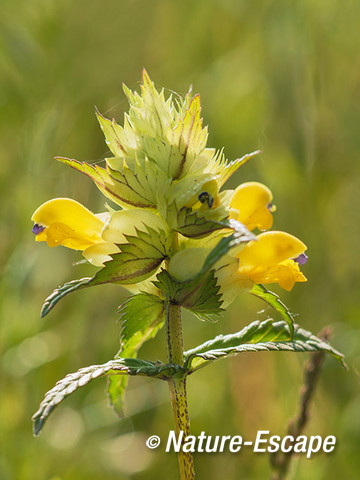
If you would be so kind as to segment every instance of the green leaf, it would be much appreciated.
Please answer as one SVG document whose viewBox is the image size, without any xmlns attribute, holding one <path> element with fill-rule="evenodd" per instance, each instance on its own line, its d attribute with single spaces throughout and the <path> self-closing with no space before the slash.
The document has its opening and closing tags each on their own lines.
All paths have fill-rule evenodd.
<svg viewBox="0 0 360 480">
<path fill-rule="evenodd" d="M 221 297 L 212 268 L 217 261 L 231 249 L 256 238 L 252 233 L 248 231 L 244 225 L 234 220 L 222 221 L 222 228 L 232 228 L 235 232 L 227 237 L 223 237 L 211 251 L 206 258 L 202 268 L 194 277 L 185 281 L 181 281 L 174 278 L 167 270 L 162 270 L 157 276 L 157 280 L 153 282 L 155 286 L 161 290 L 168 299 L 172 302 L 183 306 L 202 318 L 208 318 L 208 315 L 221 314 L 223 310 L 221 307 Z"/>
<path fill-rule="evenodd" d="M 172 213 L 170 208 L 168 211 L 168 219 L 175 230 L 184 236 L 190 238 L 197 238 L 202 237 L 212 232 L 226 228 L 223 222 L 226 222 L 225 218 L 229 213 L 224 212 L 222 207 L 219 208 L 219 220 L 214 220 L 213 218 L 209 218 L 206 214 L 208 212 L 194 211 L 190 208 L 184 207 L 180 211 Z M 216 212 L 213 209 L 211 213 Z"/>
<path fill-rule="evenodd" d="M 46 299 L 43 305 L 41 312 L 41 317 L 46 316 L 52 309 L 56 304 L 61 299 L 68 294 L 76 290 L 81 289 L 87 286 L 92 279 L 91 277 L 86 277 L 81 279 L 68 282 L 54 290 Z"/>
<path fill-rule="evenodd" d="M 66 377 L 58 382 L 54 388 L 47 392 L 38 410 L 33 416 L 35 436 L 39 434 L 47 419 L 56 406 L 60 404 L 65 398 L 77 390 L 78 388 L 86 385 L 91 381 L 102 376 L 113 375 L 141 375 L 166 380 L 181 370 L 180 366 L 173 364 L 165 364 L 136 359 L 121 358 L 113 360 L 101 365 L 94 365 L 83 368 L 74 373 L 66 375 Z"/>
<path fill-rule="evenodd" d="M 262 351 L 279 351 L 308 352 L 323 351 L 329 353 L 345 366 L 343 355 L 328 344 L 311 333 L 295 325 L 293 340 L 291 339 L 289 326 L 285 321 L 275 322 L 271 319 L 262 322 L 256 321 L 252 323 L 237 333 L 228 335 L 220 335 L 213 339 L 193 349 L 184 353 L 185 361 L 184 368 L 191 373 L 215 360 L 243 352 Z"/>
<path fill-rule="evenodd" d="M 129 243 L 118 245 L 122 252 L 111 255 L 112 260 L 105 263 L 103 268 L 99 270 L 87 286 L 97 285 L 105 283 L 132 284 L 140 282 L 153 274 L 157 269 L 167 255 L 171 245 L 171 237 L 163 231 L 156 231 L 147 226 L 147 232 L 136 230 L 137 236 L 124 235 Z"/>
<path fill-rule="evenodd" d="M 222 238 L 214 248 L 209 254 L 200 273 L 200 275 L 211 269 L 214 264 L 223 256 L 228 253 L 231 249 L 249 241 L 256 240 L 256 236 L 249 231 L 244 225 L 239 222 L 235 220 L 228 220 L 223 222 L 222 221 L 223 226 L 233 229 L 234 233 L 226 237 Z"/>
<path fill-rule="evenodd" d="M 263 300 L 264 301 L 280 314 L 282 318 L 286 321 L 289 327 L 292 339 L 294 332 L 294 320 L 288 308 L 280 299 L 278 295 L 266 289 L 263 285 L 259 284 L 255 284 L 250 292 L 253 295 Z"/>
<path fill-rule="evenodd" d="M 191 100 L 185 112 L 185 115 L 174 130 L 173 133 L 173 144 L 177 146 L 181 155 L 181 159 L 177 168 L 172 174 L 174 179 L 179 178 L 185 173 L 188 172 L 195 160 L 196 156 L 200 154 L 205 149 L 208 135 L 207 127 L 203 128 L 202 125 L 200 95 L 195 95 Z"/>
<path fill-rule="evenodd" d="M 219 185 L 222 186 L 231 176 L 238 168 L 242 166 L 246 163 L 251 159 L 262 152 L 258 150 L 253 152 L 252 152 L 230 162 L 226 160 L 224 155 L 222 151 L 220 151 L 214 156 L 204 171 L 215 174 L 219 176 Z"/>
<path fill-rule="evenodd" d="M 131 170 L 138 159 L 141 163 L 145 157 L 154 162 L 158 170 L 163 172 L 165 176 L 175 179 L 179 178 L 188 172 L 198 156 L 205 148 L 207 139 L 207 128 L 202 126 L 200 99 L 198 95 L 191 98 L 189 94 L 183 99 L 177 97 L 173 100 L 172 95 L 166 100 L 164 90 L 158 92 L 145 69 L 142 76 L 141 94 L 132 91 L 124 85 L 124 91 L 130 103 L 129 113 L 125 115 L 123 127 L 118 125 L 114 120 L 109 120 L 97 113 L 98 119 L 106 138 L 106 142 L 114 155 L 124 159 Z"/>
<path fill-rule="evenodd" d="M 152 203 L 138 195 L 128 186 L 114 180 L 109 172 L 105 169 L 96 165 L 92 165 L 72 159 L 60 157 L 56 157 L 56 159 L 91 178 L 102 193 L 108 198 L 118 205 L 123 206 L 130 205 L 143 208 L 155 207 Z"/>
<path fill-rule="evenodd" d="M 120 206 L 126 206 L 130 205 L 140 208 L 156 208 L 156 202 L 153 196 L 153 192 L 149 187 L 146 174 L 137 163 L 134 171 L 128 168 L 120 158 L 113 158 L 107 159 L 107 170 L 97 165 L 92 165 L 72 159 L 60 157 L 55 158 L 91 178 L 102 193 L 108 198 Z M 123 163 L 121 171 L 117 171 L 108 165 L 118 161 Z M 150 164 L 147 160 L 146 163 L 151 168 Z"/>
<path fill-rule="evenodd" d="M 212 315 L 221 315 L 224 311 L 221 307 L 222 304 L 220 291 L 220 286 L 217 285 L 215 276 L 213 271 L 206 272 L 201 278 L 197 278 L 193 281 L 185 282 L 176 281 L 166 270 L 162 270 L 157 277 L 157 281 L 152 282 L 161 289 L 170 302 L 178 304 L 192 312 L 199 318 L 205 320 L 210 320 Z"/>
<path fill-rule="evenodd" d="M 61 287 L 57 288 L 45 301 L 41 313 L 42 318 L 48 314 L 58 301 L 68 294 L 76 290 L 107 283 L 128 284 L 138 283 L 152 275 L 157 269 L 167 255 L 171 245 L 171 237 L 163 231 L 154 230 L 146 226 L 147 232 L 136 230 L 137 236 L 125 235 L 128 243 L 119 245 L 121 252 L 112 255 L 112 260 L 105 263 L 103 268 L 98 271 L 92 278 L 85 278 L 68 282 Z"/>
<path fill-rule="evenodd" d="M 120 307 L 122 325 L 121 340 L 121 347 L 118 356 L 135 358 L 140 347 L 148 340 L 155 337 L 158 332 L 164 325 L 164 305 L 161 299 L 157 296 L 145 293 L 141 293 L 132 297 Z M 110 376 L 108 382 L 108 393 L 111 403 L 116 411 L 119 415 L 123 415 L 123 404 L 125 391 L 128 381 L 128 377 L 124 376 Z"/>
</svg>

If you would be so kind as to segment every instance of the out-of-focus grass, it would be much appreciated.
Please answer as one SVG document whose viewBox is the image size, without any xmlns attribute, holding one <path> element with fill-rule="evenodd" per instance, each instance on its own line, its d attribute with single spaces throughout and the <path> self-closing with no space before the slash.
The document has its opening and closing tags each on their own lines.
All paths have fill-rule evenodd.
<svg viewBox="0 0 360 480">
<path fill-rule="evenodd" d="M 359 2 L 270 1 L 201 0 L 197 2 L 165 0 L 114 0 L 89 2 L 2 0 L 0 7 L 0 179 L 1 191 L 0 256 L 2 265 L 1 308 L 0 478 L 6 480 L 83 480 L 176 478 L 177 464 L 175 456 L 145 449 L 146 436 L 157 432 L 164 440 L 173 424 L 165 384 L 132 378 L 129 394 L 129 417 L 119 421 L 106 404 L 101 380 L 68 399 L 55 413 L 38 441 L 32 438 L 30 419 L 45 391 L 66 373 L 92 363 L 107 361 L 118 350 L 117 306 L 127 295 L 120 287 L 106 286 L 66 298 L 45 321 L 38 319 L 41 302 L 53 288 L 67 280 L 89 274 L 91 267 L 70 265 L 81 257 L 64 249 L 52 249 L 32 241 L 30 216 L 37 206 L 49 198 L 64 196 L 73 197 L 95 211 L 103 211 L 104 199 L 91 182 L 51 159 L 57 154 L 100 163 L 108 152 L 94 115 L 93 105 L 121 122 L 127 104 L 120 85 L 123 81 L 135 89 L 144 65 L 157 84 L 185 94 L 190 83 L 201 93 L 205 120 L 210 126 L 210 145 L 224 147 L 230 159 L 260 147 L 264 154 L 240 171 L 230 185 L 251 179 L 263 181 L 271 187 L 278 207 L 274 228 L 296 234 L 308 244 L 310 260 L 304 269 L 309 281 L 282 295 L 302 325 L 316 332 L 329 323 L 334 327 L 333 344 L 346 353 L 350 369 L 347 374 L 330 358 L 326 363 L 313 408 L 309 433 L 338 436 L 337 453 L 297 462 L 295 479 L 354 478 L 359 469 L 360 411 L 358 383 L 359 355 L 358 249 L 359 233 L 359 88 L 360 80 L 358 20 L 360 9 Z M 257 355 L 249 354 L 205 369 L 188 380 L 193 433 L 239 434 L 252 439 L 259 428 L 282 434 L 296 407 L 304 355 L 266 353 Z M 239 454 L 196 455 L 198 478 L 261 479 L 269 476 L 268 458 L 243 451 Z M 201 323 L 187 315 L 184 321 L 186 348 L 222 332 L 231 332 L 263 314 L 256 313 L 264 306 L 243 294 L 218 323 Z M 142 351 L 143 358 L 165 358 L 163 333 Z"/>
</svg>

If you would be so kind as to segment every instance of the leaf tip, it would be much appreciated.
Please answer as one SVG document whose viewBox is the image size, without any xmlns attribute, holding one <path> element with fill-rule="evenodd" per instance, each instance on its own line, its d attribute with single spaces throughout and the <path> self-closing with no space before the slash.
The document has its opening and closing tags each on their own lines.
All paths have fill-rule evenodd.
<svg viewBox="0 0 360 480">
<path fill-rule="evenodd" d="M 39 415 L 34 415 L 32 419 L 33 421 L 33 435 L 36 437 L 40 436 L 38 435 L 40 434 L 46 420 Z"/>
</svg>

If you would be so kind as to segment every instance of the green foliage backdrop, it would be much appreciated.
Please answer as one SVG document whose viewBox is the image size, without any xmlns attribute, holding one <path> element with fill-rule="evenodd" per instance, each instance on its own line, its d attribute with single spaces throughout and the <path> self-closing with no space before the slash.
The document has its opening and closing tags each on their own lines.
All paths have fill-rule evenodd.
<svg viewBox="0 0 360 480">
<path fill-rule="evenodd" d="M 190 83 L 201 94 L 204 118 L 210 129 L 209 146 L 224 147 L 229 160 L 259 148 L 263 154 L 238 171 L 232 185 L 249 180 L 261 180 L 271 188 L 278 206 L 274 228 L 291 232 L 306 242 L 310 258 L 303 270 L 310 281 L 281 296 L 301 318 L 302 326 L 316 332 L 329 323 L 334 329 L 333 345 L 346 353 L 350 371 L 346 374 L 333 359 L 327 358 L 313 408 L 309 434 L 337 435 L 336 453 L 298 461 L 295 479 L 353 479 L 359 470 L 360 408 L 358 382 L 359 358 L 358 245 L 359 233 L 359 88 L 360 80 L 358 19 L 360 7 L 356 0 L 317 2 L 310 0 L 279 1 L 191 0 L 114 0 L 85 2 L 65 0 L 0 1 L 0 183 L 1 187 L 0 260 L 2 266 L 0 342 L 0 478 L 6 480 L 89 480 L 175 478 L 177 468 L 175 455 L 145 449 L 145 439 L 154 433 L 165 439 L 173 425 L 166 386 L 145 378 L 130 383 L 127 416 L 120 422 L 106 403 L 103 378 L 73 395 L 53 416 L 39 439 L 33 439 L 30 419 L 46 391 L 66 373 L 90 364 L 106 362 L 118 349 L 117 307 L 127 296 L 122 287 L 104 286 L 95 291 L 84 291 L 65 300 L 43 321 L 39 315 L 43 299 L 60 283 L 94 273 L 92 267 L 77 263 L 81 256 L 66 250 L 33 243 L 30 215 L 43 201 L 60 195 L 74 198 L 97 212 L 103 210 L 103 197 L 89 180 L 52 159 L 57 154 L 100 163 L 108 152 L 94 114 L 94 103 L 103 112 L 120 120 L 128 105 L 120 87 L 122 82 L 135 89 L 144 65 L 157 85 L 185 94 Z M 305 356 L 282 353 L 249 354 L 207 368 L 188 380 L 193 433 L 240 434 L 252 440 L 259 428 L 282 434 L 295 410 Z M 218 323 L 201 322 L 188 314 L 184 321 L 186 350 L 220 333 L 232 333 L 251 321 L 266 318 L 261 300 L 242 295 Z M 198 454 L 195 458 L 199 478 L 257 479 L 269 477 L 268 458 L 245 451 L 240 454 Z M 143 347 L 145 358 L 165 360 L 164 337 L 163 333 Z"/>
</svg>

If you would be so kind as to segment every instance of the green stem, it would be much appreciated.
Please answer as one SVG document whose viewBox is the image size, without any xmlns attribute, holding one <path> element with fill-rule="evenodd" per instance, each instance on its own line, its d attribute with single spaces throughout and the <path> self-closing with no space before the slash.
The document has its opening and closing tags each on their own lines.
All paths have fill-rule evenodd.
<svg viewBox="0 0 360 480">
<path fill-rule="evenodd" d="M 167 330 L 168 358 L 169 362 L 183 366 L 184 362 L 183 351 L 183 342 L 181 318 L 181 306 L 172 304 L 168 300 L 166 303 L 166 322 Z M 176 437 L 183 430 L 183 440 L 190 434 L 190 425 L 187 402 L 186 381 L 186 375 L 179 378 L 173 378 L 168 381 L 169 385 L 172 407 L 174 418 Z M 178 454 L 179 467 L 181 480 L 193 480 L 195 475 L 192 452 L 183 452 L 181 448 Z"/>
</svg>

